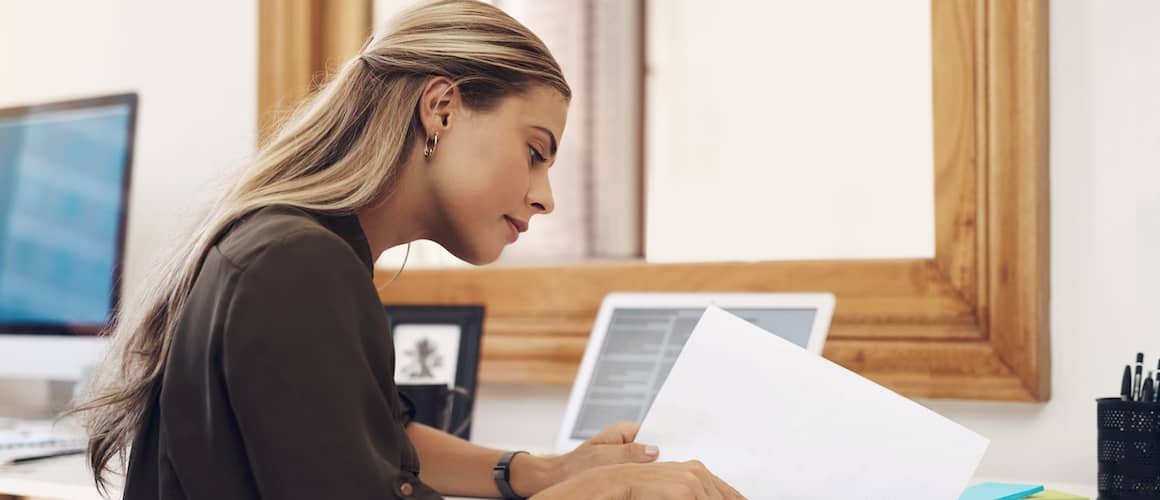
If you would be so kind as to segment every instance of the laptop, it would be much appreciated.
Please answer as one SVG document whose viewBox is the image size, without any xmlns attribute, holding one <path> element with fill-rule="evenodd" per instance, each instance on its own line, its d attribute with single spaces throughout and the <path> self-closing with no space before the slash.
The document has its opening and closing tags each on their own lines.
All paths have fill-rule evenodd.
<svg viewBox="0 0 1160 500">
<path fill-rule="evenodd" d="M 610 425 L 620 422 L 641 423 L 682 349 L 706 308 L 714 305 L 745 319 L 816 354 L 821 354 L 832 317 L 835 300 L 833 294 L 823 293 L 792 294 L 786 293 L 613 293 L 605 297 L 600 308 L 575 380 L 555 446 L 557 453 L 565 453 L 572 450 Z"/>
</svg>

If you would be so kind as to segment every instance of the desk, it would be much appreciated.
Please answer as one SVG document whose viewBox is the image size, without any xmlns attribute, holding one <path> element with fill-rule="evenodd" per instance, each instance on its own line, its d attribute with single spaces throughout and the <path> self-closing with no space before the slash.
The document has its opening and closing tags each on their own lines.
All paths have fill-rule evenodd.
<svg viewBox="0 0 1160 500">
<path fill-rule="evenodd" d="M 101 500 L 93 485 L 82 456 L 73 456 L 46 460 L 30 464 L 0 467 L 0 500 L 10 500 L 5 496 L 13 496 L 18 499 L 55 500 Z M 1096 486 L 1092 485 L 1049 483 L 1046 487 L 1089 497 L 1094 500 L 1097 496 Z M 972 484 L 988 480 L 1021 483 L 1034 483 L 1034 481 L 1005 478 L 980 478 L 973 479 Z M 450 496 L 447 500 L 457 500 Z"/>
<path fill-rule="evenodd" d="M 103 499 L 97 493 L 83 456 L 74 456 L 43 460 L 35 463 L 19 465 L 0 466 L 0 500 L 6 496 L 23 497 L 41 499 L 96 500 Z"/>
<path fill-rule="evenodd" d="M 34 463 L 11 466 L 0 466 L 0 500 L 105 500 L 97 493 L 83 456 L 72 456 L 45 460 Z M 472 500 L 458 497 L 448 497 L 448 500 Z M 119 498 L 119 487 L 113 490 L 117 493 L 111 498 Z"/>
</svg>

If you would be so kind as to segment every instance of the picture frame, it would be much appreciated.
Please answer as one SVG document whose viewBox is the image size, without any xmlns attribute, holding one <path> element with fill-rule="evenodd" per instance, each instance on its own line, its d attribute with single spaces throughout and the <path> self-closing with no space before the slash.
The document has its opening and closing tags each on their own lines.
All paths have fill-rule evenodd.
<svg viewBox="0 0 1160 500">
<path fill-rule="evenodd" d="M 470 420 L 476 394 L 485 308 L 483 305 L 417 305 L 383 304 L 396 353 L 395 380 L 401 391 L 420 390 L 442 385 L 466 399 L 466 404 L 448 401 L 452 411 L 441 420 L 457 429 L 442 429 L 468 439 L 470 435 Z"/>
</svg>

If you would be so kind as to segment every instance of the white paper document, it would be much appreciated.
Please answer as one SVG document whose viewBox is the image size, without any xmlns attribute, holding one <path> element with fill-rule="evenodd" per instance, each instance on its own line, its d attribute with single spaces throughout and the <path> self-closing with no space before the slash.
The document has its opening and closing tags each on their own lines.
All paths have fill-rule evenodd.
<svg viewBox="0 0 1160 500">
<path fill-rule="evenodd" d="M 985 438 L 875 383 L 718 308 L 710 307 L 704 313 L 641 425 L 636 442 L 658 445 L 661 461 L 701 460 L 709 469 L 750 499 L 956 500 L 960 496 L 982 458 L 988 444 Z"/>
</svg>

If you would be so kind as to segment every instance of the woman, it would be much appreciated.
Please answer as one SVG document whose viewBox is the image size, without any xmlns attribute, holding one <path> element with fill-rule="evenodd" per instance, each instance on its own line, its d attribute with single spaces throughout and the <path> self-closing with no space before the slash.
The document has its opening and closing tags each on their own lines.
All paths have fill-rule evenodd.
<svg viewBox="0 0 1160 500">
<path fill-rule="evenodd" d="M 263 146 L 250 166 L 209 213 L 200 228 L 157 275 L 139 301 L 121 309 L 114 329 L 115 347 L 92 400 L 81 407 L 90 431 L 89 459 L 99 486 L 117 459 L 129 454 L 125 499 L 439 498 L 439 494 L 544 498 L 732 498 L 740 496 L 697 463 L 653 463 L 658 450 L 634 442 L 636 426 L 616 425 L 569 454 L 550 458 L 486 449 L 414 422 L 394 383 L 394 351 L 372 278 L 373 258 L 391 247 L 418 239 L 435 240 L 461 259 L 478 265 L 492 262 L 538 216 L 554 209 L 548 174 L 562 137 L 571 93 L 556 62 L 537 36 L 495 7 L 469 0 L 425 3 L 396 18 L 391 30 L 350 61 Z"/>
</svg>

